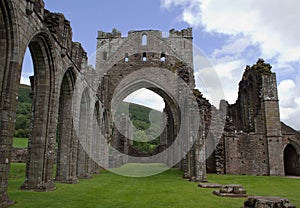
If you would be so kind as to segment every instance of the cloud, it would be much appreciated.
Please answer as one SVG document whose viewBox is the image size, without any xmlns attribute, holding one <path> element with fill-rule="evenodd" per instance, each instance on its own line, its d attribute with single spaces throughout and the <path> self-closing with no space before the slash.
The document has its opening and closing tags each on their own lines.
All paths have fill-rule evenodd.
<svg viewBox="0 0 300 208">
<path fill-rule="evenodd" d="M 213 69 L 217 74 L 223 86 L 225 97 L 230 103 L 234 102 L 238 94 L 237 86 L 246 65 L 254 64 L 259 57 L 263 58 L 273 66 L 273 71 L 276 72 L 279 82 L 278 89 L 280 104 L 280 111 L 282 120 L 295 128 L 300 129 L 300 123 L 297 119 L 300 115 L 300 90 L 297 86 L 300 81 L 300 74 L 296 71 L 300 66 L 300 28 L 296 25 L 300 18 L 300 14 L 298 10 L 300 6 L 300 1 L 294 0 L 288 0 L 284 2 L 276 2 L 269 0 L 258 1 L 248 0 L 221 0 L 161 0 L 161 7 L 171 9 L 175 7 L 181 9 L 180 20 L 189 24 L 202 33 L 215 37 L 223 37 L 225 44 L 215 49 L 212 53 L 207 55 L 213 64 Z M 209 74 L 209 67 L 200 71 L 195 70 L 197 77 L 205 74 Z M 194 34 L 194 43 L 199 37 Z"/>
<path fill-rule="evenodd" d="M 156 110 L 163 111 L 165 104 L 163 98 L 161 97 L 157 94 L 150 90 L 143 88 L 141 89 L 136 91 L 125 98 L 126 103 L 127 102 L 139 104 Z"/>
<path fill-rule="evenodd" d="M 195 27 L 203 27 L 206 32 L 213 33 L 217 33 L 235 36 L 236 35 L 241 35 L 246 38 L 253 44 L 259 44 L 261 50 L 262 56 L 268 59 L 276 57 L 279 62 L 294 61 L 300 60 L 300 44 L 299 39 L 300 33 L 300 29 L 296 24 L 300 18 L 300 13 L 297 11 L 300 6 L 300 2 L 296 0 L 289 0 L 286 2 L 281 2 L 275 3 L 269 0 L 265 0 L 258 2 L 251 0 L 246 0 L 242 1 L 236 0 L 189 0 L 185 1 L 181 0 L 161 0 L 162 7 L 169 8 L 174 7 L 181 7 L 182 9 L 181 20 Z"/>
<path fill-rule="evenodd" d="M 293 80 L 284 80 L 278 85 L 278 89 L 280 97 L 283 98 L 280 102 L 281 107 L 286 108 L 293 108 L 297 107 L 296 99 L 296 97 L 297 99 L 295 90 L 296 86 Z"/>
<path fill-rule="evenodd" d="M 300 114 L 300 94 L 299 96 L 300 87 L 296 85 L 294 81 L 292 80 L 283 80 L 278 86 L 278 92 L 280 100 L 279 102 L 280 106 L 280 111 L 281 119 L 286 123 L 290 125 L 294 128 L 300 130 L 300 124 L 299 120 Z M 295 79 L 300 82 L 300 76 L 299 76 Z"/>
<path fill-rule="evenodd" d="M 31 76 L 31 73 L 23 73 L 21 74 L 21 78 L 20 82 L 21 84 L 30 85 L 30 81 L 29 76 Z"/>
</svg>

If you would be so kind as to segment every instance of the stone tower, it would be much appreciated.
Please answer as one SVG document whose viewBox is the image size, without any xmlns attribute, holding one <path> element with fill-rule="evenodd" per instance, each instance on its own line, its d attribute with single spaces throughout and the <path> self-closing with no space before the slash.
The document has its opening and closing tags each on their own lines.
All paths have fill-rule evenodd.
<svg viewBox="0 0 300 208">
<path fill-rule="evenodd" d="M 283 148 L 280 119 L 276 79 L 275 73 L 271 72 L 271 66 L 267 64 L 260 58 L 256 64 L 251 67 L 247 66 L 242 79 L 239 84 L 239 94 L 238 99 L 235 104 L 229 105 L 228 112 L 230 120 L 227 124 L 227 127 L 232 124 L 235 128 L 230 128 L 225 133 L 226 173 L 264 175 L 284 175 L 283 164 L 283 156 L 281 151 Z"/>
</svg>

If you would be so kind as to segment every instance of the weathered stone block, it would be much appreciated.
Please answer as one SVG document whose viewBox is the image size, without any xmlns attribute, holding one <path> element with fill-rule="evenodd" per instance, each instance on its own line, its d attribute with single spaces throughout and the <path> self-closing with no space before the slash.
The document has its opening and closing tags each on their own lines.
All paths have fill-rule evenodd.
<svg viewBox="0 0 300 208">
<path fill-rule="evenodd" d="M 231 184 L 227 185 L 223 185 L 219 191 L 213 191 L 214 194 L 218 196 L 225 197 L 247 197 L 246 192 L 246 191 L 241 185 L 237 184 Z"/>
<path fill-rule="evenodd" d="M 244 208 L 297 208 L 291 204 L 288 199 L 284 198 L 268 196 L 250 196 L 247 201 L 244 202 Z"/>
</svg>

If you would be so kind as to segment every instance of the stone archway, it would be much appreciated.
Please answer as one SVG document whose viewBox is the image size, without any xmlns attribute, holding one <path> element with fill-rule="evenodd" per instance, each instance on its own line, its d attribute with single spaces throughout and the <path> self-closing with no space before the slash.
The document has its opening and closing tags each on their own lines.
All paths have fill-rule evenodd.
<svg viewBox="0 0 300 208">
<path fill-rule="evenodd" d="M 78 178 L 85 179 L 91 178 L 92 174 L 92 161 L 89 154 L 91 153 L 91 144 L 89 140 L 91 139 L 90 129 L 91 122 L 90 118 L 91 114 L 90 109 L 90 104 L 91 106 L 89 91 L 87 87 L 83 92 L 82 95 L 80 103 L 79 124 L 78 138 L 79 136 L 78 145 L 77 166 L 77 174 Z"/>
<path fill-rule="evenodd" d="M 17 82 L 18 84 L 17 76 L 14 75 L 18 70 L 18 55 L 14 52 L 14 48 L 17 43 L 16 39 L 16 35 L 13 31 L 17 28 L 17 24 L 15 15 L 12 3 L 10 0 L 1 0 L 0 3 L 0 50 L 0 159 L 0 207 L 5 207 L 14 203 L 9 199 L 7 192 L 8 186 L 8 182 L 10 166 L 10 162 L 14 129 L 14 113 L 16 110 L 17 101 L 16 101 L 15 97 L 17 90 Z"/>
<path fill-rule="evenodd" d="M 28 156 L 26 168 L 26 176 L 25 181 L 21 188 L 38 191 L 49 191 L 55 188 L 53 177 L 53 172 L 56 153 L 56 136 L 59 95 L 60 89 L 60 84 L 65 72 L 66 68 L 70 66 L 74 68 L 74 74 L 79 74 L 82 67 L 86 65 L 87 59 L 87 55 L 80 43 L 76 43 L 72 42 L 72 36 L 70 24 L 63 15 L 49 12 L 48 10 L 44 10 L 44 6 L 43 2 L 39 0 L 29 1 L 22 1 L 0 0 L 0 95 L 0 155 L 2 159 L 0 162 L 0 206 L 5 206 L 11 203 L 7 193 L 10 163 L 17 103 L 17 92 L 19 85 L 23 60 L 26 49 L 29 48 L 32 57 L 34 68 L 34 75 L 31 80 L 32 84 L 33 105 L 32 106 L 32 121 L 29 141 Z"/>
<path fill-rule="evenodd" d="M 76 78 L 74 74 L 71 69 L 68 69 L 63 77 L 60 90 L 59 105 L 58 125 L 57 134 L 58 149 L 57 154 L 57 160 L 56 181 L 66 183 L 75 183 L 78 181 L 77 176 L 77 171 L 76 166 L 78 144 L 74 130 L 73 121 L 73 109 L 72 105 L 73 103 L 73 99 L 74 87 Z"/>
<path fill-rule="evenodd" d="M 201 96 L 198 101 L 197 94 L 194 89 L 195 83 L 191 66 L 178 59 L 174 54 L 164 54 L 164 59 L 161 61 L 161 53 L 151 52 L 147 52 L 136 53 L 129 55 L 125 52 L 129 48 L 118 49 L 124 52 L 126 58 L 117 61 L 111 65 L 100 81 L 100 85 L 98 91 L 99 97 L 108 113 L 114 130 L 112 140 L 113 154 L 111 158 L 117 158 L 118 162 L 114 162 L 115 166 L 120 166 L 129 161 L 148 163 L 164 163 L 169 166 L 174 166 L 186 171 L 190 171 L 189 176 L 194 178 L 194 180 L 201 181 L 205 176 L 205 151 L 199 151 L 203 145 L 202 137 L 204 128 L 200 128 L 203 124 L 200 108 Z M 114 107 L 118 106 L 121 101 L 130 94 L 142 88 L 145 88 L 154 92 L 164 99 L 165 103 L 165 108 L 164 112 L 167 116 L 166 126 L 162 134 L 161 147 L 159 154 L 135 157 L 129 154 L 125 145 L 131 144 L 125 139 L 130 133 L 130 125 L 121 125 L 121 131 L 115 127 L 116 120 L 114 118 Z M 189 151 L 195 160 L 193 169 L 187 169 L 185 160 L 192 160 L 191 157 L 184 157 Z M 143 59 L 146 53 L 147 58 Z M 123 120 L 128 122 L 128 118 Z M 188 165 L 192 166 L 191 161 Z M 123 127 L 126 129 L 124 132 Z"/>
<path fill-rule="evenodd" d="M 215 148 L 216 148 L 215 140 L 213 134 L 209 132 L 209 133 L 206 138 L 206 167 L 207 173 L 217 173 L 216 160 L 216 152 Z"/>
<path fill-rule="evenodd" d="M 119 88 L 117 93 L 114 97 L 112 101 L 111 106 L 119 106 L 120 102 L 126 97 L 132 93 L 141 89 L 145 88 L 155 93 L 160 96 L 164 100 L 165 104 L 164 112 L 165 116 L 165 121 L 162 121 L 165 125 L 162 126 L 163 130 L 160 136 L 160 145 L 152 152 L 144 153 L 140 152 L 136 149 L 131 148 L 125 153 L 132 156 L 141 157 L 148 157 L 154 154 L 158 154 L 170 146 L 171 146 L 175 139 L 178 134 L 181 123 L 180 119 L 181 117 L 181 111 L 179 105 L 176 101 L 176 99 L 163 90 L 161 86 L 148 80 L 139 80 L 135 82 L 132 82 L 120 90 Z M 113 128 L 117 131 L 113 139 L 113 146 L 123 152 L 125 147 L 123 143 L 119 144 L 118 139 L 119 136 L 126 132 L 118 132 L 118 128 Z M 115 118 L 112 119 L 115 120 Z"/>
<path fill-rule="evenodd" d="M 298 153 L 296 148 L 291 144 L 289 144 L 285 147 L 284 152 L 284 165 L 285 175 L 289 175 L 300 176 L 300 157 Z"/>
<path fill-rule="evenodd" d="M 97 174 L 100 172 L 100 166 L 102 163 L 103 162 L 101 156 L 105 155 L 104 154 L 101 150 L 102 143 L 101 145 L 102 134 L 100 129 L 101 127 L 100 107 L 100 103 L 101 102 L 97 101 L 94 106 L 92 120 L 92 145 L 91 150 L 92 168 L 92 173 Z"/>
<path fill-rule="evenodd" d="M 53 107 L 50 102 L 53 98 L 53 87 L 52 74 L 54 70 L 53 60 L 51 48 L 51 42 L 47 33 L 40 33 L 32 38 L 28 46 L 32 57 L 34 69 L 34 75 L 31 79 L 31 85 L 33 97 L 32 106 L 32 115 L 30 133 L 28 144 L 28 158 L 26 166 L 26 178 L 24 183 L 21 188 L 23 189 L 36 190 L 43 190 L 47 191 L 55 189 L 53 178 L 53 164 L 55 156 L 55 140 L 54 136 L 56 131 L 54 126 L 55 122 L 50 118 L 55 116 L 50 113 Z M 47 154 L 47 158 L 43 156 Z"/>
</svg>

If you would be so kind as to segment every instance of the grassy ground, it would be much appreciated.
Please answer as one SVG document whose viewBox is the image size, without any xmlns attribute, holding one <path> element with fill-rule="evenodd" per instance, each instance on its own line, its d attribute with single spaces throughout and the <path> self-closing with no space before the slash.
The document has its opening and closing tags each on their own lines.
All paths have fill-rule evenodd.
<svg viewBox="0 0 300 208">
<path fill-rule="evenodd" d="M 143 178 L 132 178 L 116 175 L 106 171 L 102 171 L 102 173 L 94 176 L 92 180 L 81 180 L 79 184 L 72 185 L 62 184 L 56 184 L 57 190 L 52 192 L 44 193 L 28 192 L 18 190 L 24 179 L 24 164 L 12 164 L 11 173 L 11 178 L 9 182 L 9 196 L 18 203 L 13 207 L 31 208 L 40 207 L 54 208 L 58 207 L 71 208 L 77 207 L 86 208 L 136 208 L 166 208 L 170 207 L 175 208 L 194 208 L 198 207 L 213 208 L 238 208 L 242 206 L 245 199 L 227 198 L 221 198 L 213 195 L 211 189 L 201 189 L 197 187 L 197 183 L 191 183 L 181 178 L 182 172 L 175 170 L 169 170 L 159 175 Z M 229 184 L 236 183 L 241 184 L 246 188 L 249 195 L 271 195 L 285 197 L 289 198 L 292 203 L 300 208 L 300 179 L 294 179 L 278 177 L 268 177 L 236 176 L 228 175 L 224 176 L 210 175 L 208 177 L 210 182 L 225 184 Z"/>
<path fill-rule="evenodd" d="M 13 143 L 13 147 L 18 148 L 27 148 L 28 146 L 28 138 L 14 138 Z"/>
</svg>

